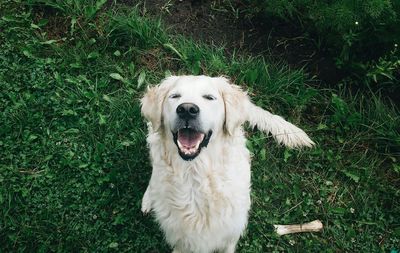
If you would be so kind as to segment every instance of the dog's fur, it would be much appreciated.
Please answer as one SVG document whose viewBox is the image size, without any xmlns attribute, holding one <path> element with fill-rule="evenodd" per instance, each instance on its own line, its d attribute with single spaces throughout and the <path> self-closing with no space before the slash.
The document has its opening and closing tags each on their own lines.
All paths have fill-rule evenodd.
<svg viewBox="0 0 400 253">
<path fill-rule="evenodd" d="M 162 81 L 158 86 L 150 88 L 142 99 L 142 113 L 149 122 L 148 142 L 153 168 L 149 184 L 142 201 L 142 211 L 146 213 L 152 210 L 165 235 L 168 242 L 176 252 L 210 253 L 217 251 L 230 253 L 234 251 L 238 240 L 246 227 L 250 205 L 250 154 L 245 145 L 246 139 L 241 125 L 246 121 L 260 130 L 269 133 L 280 143 L 290 147 L 312 146 L 314 144 L 303 130 L 286 121 L 282 117 L 272 114 L 253 104 L 247 95 L 240 87 L 230 84 L 226 78 L 201 76 L 172 76 Z M 207 143 L 195 154 L 185 158 L 178 146 L 174 132 L 178 131 L 180 119 L 177 115 L 177 107 L 183 103 L 191 103 L 197 105 L 201 111 L 191 127 L 205 134 L 212 133 Z"/>
</svg>

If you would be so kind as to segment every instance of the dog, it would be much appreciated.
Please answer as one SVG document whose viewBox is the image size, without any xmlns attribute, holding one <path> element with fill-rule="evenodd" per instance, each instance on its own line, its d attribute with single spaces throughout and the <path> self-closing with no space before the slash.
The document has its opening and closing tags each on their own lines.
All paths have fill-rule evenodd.
<svg viewBox="0 0 400 253">
<path fill-rule="evenodd" d="M 148 143 L 152 165 L 152 172 L 149 184 L 143 196 L 141 210 L 144 214 L 152 211 L 165 234 L 166 241 L 171 245 L 174 253 L 203 253 L 220 252 L 231 253 L 235 252 L 236 244 L 246 228 L 251 201 L 250 194 L 251 183 L 250 176 L 250 153 L 245 146 L 246 140 L 242 126 L 245 122 L 273 136 L 277 142 L 292 148 L 303 147 L 312 147 L 314 143 L 305 132 L 282 118 L 267 111 L 253 104 L 248 96 L 239 86 L 231 84 L 226 77 L 191 76 L 170 76 L 154 87 L 149 88 L 141 100 L 141 111 L 148 123 Z"/>
</svg>

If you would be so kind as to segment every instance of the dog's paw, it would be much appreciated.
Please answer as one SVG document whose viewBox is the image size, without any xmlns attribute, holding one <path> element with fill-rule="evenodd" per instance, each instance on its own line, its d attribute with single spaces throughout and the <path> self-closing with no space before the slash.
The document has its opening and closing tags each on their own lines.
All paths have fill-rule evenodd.
<svg viewBox="0 0 400 253">
<path fill-rule="evenodd" d="M 150 205 L 147 204 L 142 201 L 141 212 L 145 215 L 147 215 L 151 210 L 151 209 Z"/>
<path fill-rule="evenodd" d="M 148 214 L 151 210 L 151 200 L 150 200 L 148 191 L 147 189 L 143 197 L 141 206 L 141 210 L 143 214 Z"/>
</svg>

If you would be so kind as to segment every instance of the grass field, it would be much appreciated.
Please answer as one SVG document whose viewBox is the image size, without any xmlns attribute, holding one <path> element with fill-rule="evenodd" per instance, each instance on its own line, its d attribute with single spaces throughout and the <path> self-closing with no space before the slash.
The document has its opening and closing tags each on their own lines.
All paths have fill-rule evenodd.
<svg viewBox="0 0 400 253">
<path fill-rule="evenodd" d="M 268 136 L 249 129 L 248 147 L 253 154 L 252 185 L 252 209 L 246 234 L 240 241 L 238 252 L 398 252 L 400 248 L 400 155 L 399 112 L 375 93 L 367 92 L 352 94 L 345 86 L 334 90 L 320 87 L 319 82 L 300 69 L 291 69 L 283 63 L 278 63 L 265 58 L 236 55 L 226 56 L 223 49 L 195 43 L 188 38 L 169 35 L 160 21 L 146 16 L 141 6 L 125 8 L 118 4 L 92 0 L 88 1 L 28 0 L 0 0 L 0 252 L 170 252 L 158 227 L 151 216 L 143 216 L 140 211 L 141 198 L 149 179 L 151 170 L 145 141 L 146 131 L 145 123 L 140 114 L 139 99 L 148 85 L 153 85 L 169 74 L 192 74 L 225 75 L 248 90 L 257 104 L 302 127 L 318 145 L 314 149 L 298 151 L 281 148 Z M 288 235 L 280 238 L 274 234 L 271 224 L 299 223 L 319 219 L 326 225 L 322 233 Z"/>
</svg>

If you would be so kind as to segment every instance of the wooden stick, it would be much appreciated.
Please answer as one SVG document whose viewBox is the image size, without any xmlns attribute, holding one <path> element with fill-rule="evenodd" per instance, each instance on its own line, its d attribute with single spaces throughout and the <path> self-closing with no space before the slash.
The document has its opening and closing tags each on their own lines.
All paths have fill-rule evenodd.
<svg viewBox="0 0 400 253">
<path fill-rule="evenodd" d="M 291 225 L 274 225 L 276 233 L 279 235 L 292 234 L 292 233 L 309 232 L 318 232 L 322 230 L 323 229 L 323 225 L 321 221 L 319 220 L 315 220 L 313 221 L 308 223 Z"/>
</svg>

